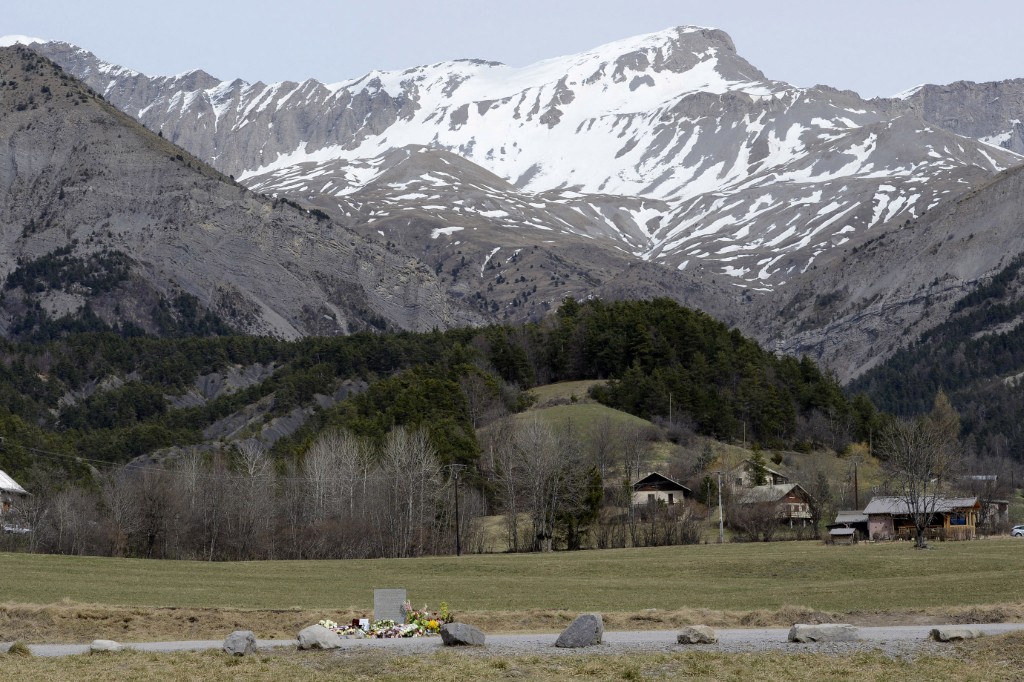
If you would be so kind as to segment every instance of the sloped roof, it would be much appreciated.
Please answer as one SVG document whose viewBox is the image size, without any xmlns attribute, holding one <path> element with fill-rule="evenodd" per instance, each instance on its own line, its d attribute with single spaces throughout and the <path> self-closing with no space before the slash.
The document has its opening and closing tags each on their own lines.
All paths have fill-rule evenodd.
<svg viewBox="0 0 1024 682">
<path fill-rule="evenodd" d="M 863 512 L 854 510 L 843 510 L 838 512 L 835 521 L 836 524 L 866 523 L 868 520 L 867 514 Z"/>
<path fill-rule="evenodd" d="M 0 491 L 2 491 L 17 494 L 27 495 L 29 493 L 23 488 L 7 474 L 4 471 L 0 470 Z"/>
<path fill-rule="evenodd" d="M 658 490 L 662 491 L 671 490 L 679 490 L 688 492 L 692 492 L 689 488 L 659 473 L 653 472 L 633 484 L 633 490 L 639 490 L 643 489 L 650 490 Z"/>
<path fill-rule="evenodd" d="M 734 472 L 743 469 L 749 472 L 755 463 L 750 459 L 744 459 L 737 465 L 730 470 L 730 472 Z M 782 471 L 777 470 L 763 464 L 764 471 L 768 474 L 771 474 L 778 477 L 785 478 L 787 481 L 791 479 L 790 475 Z"/>
<path fill-rule="evenodd" d="M 810 497 L 806 492 L 799 484 L 789 483 L 785 484 L 765 485 L 740 489 L 735 492 L 735 496 L 738 502 L 742 504 L 751 504 L 776 502 L 780 501 L 795 489 L 799 489 L 806 497 Z"/>
<path fill-rule="evenodd" d="M 907 514 L 911 513 L 906 499 L 898 497 L 874 497 L 863 511 L 867 515 L 886 514 Z M 934 513 L 946 513 L 957 509 L 974 508 L 977 504 L 977 497 L 948 498 L 940 497 L 935 500 Z"/>
<path fill-rule="evenodd" d="M 833 528 L 828 532 L 832 536 L 837 536 L 841 537 L 846 536 L 852 536 L 856 531 L 856 529 L 850 528 Z"/>
</svg>

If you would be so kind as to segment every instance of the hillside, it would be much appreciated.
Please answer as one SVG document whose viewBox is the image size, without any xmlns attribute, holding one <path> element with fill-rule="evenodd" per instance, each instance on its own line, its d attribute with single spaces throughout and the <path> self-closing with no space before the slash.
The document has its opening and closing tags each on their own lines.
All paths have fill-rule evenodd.
<svg viewBox="0 0 1024 682">
<path fill-rule="evenodd" d="M 898 415 L 924 412 L 935 391 L 944 390 L 961 413 L 963 433 L 970 451 L 988 456 L 1011 457 L 1024 447 L 1024 434 L 1020 426 L 1024 418 L 1021 380 L 1024 362 L 1024 256 L 1018 255 L 1002 270 L 953 306 L 949 318 L 924 334 L 918 342 L 900 351 L 853 382 L 852 389 L 866 391 L 881 408 Z"/>
<path fill-rule="evenodd" d="M 786 353 L 809 355 L 833 369 L 844 382 L 853 379 L 947 319 L 963 306 L 973 307 L 972 298 L 982 295 L 978 289 L 1010 265 L 1024 250 L 1024 238 L 1019 227 L 1024 223 L 1024 169 L 1019 167 L 1004 172 L 962 196 L 895 230 L 856 240 L 821 257 L 813 270 L 792 281 L 778 301 L 781 312 L 766 310 L 753 311 L 747 326 L 773 329 L 778 341 L 772 346 Z M 1010 283 L 1009 291 L 1015 292 L 1018 285 Z"/>
<path fill-rule="evenodd" d="M 113 464 L 175 446 L 198 446 L 215 450 L 234 441 L 254 438 L 286 460 L 305 451 L 317 434 L 332 427 L 344 427 L 364 437 L 379 439 L 397 425 L 428 426 L 441 459 L 472 464 L 480 452 L 473 429 L 530 403 L 519 391 L 542 383 L 600 376 L 609 380 L 594 393 L 603 404 L 645 418 L 668 415 L 669 394 L 674 395 L 674 417 L 698 433 L 774 446 L 818 443 L 842 446 L 879 418 L 867 402 L 846 400 L 838 386 L 809 362 L 776 357 L 710 317 L 664 301 L 605 304 L 598 301 L 563 307 L 556 324 L 454 330 L 441 334 L 366 334 L 292 342 L 239 336 L 163 339 L 83 333 L 43 344 L 5 344 L 0 374 L 0 403 L 6 447 L 0 454 L 0 467 L 14 475 L 26 473 L 37 459 L 17 445 Z M 844 417 L 825 427 L 823 409 Z M 646 387 L 643 401 L 626 388 Z M 601 411 L 607 407 L 587 403 L 584 408 Z"/>
<path fill-rule="evenodd" d="M 45 339 L 69 331 L 115 329 L 172 335 L 238 332 L 296 338 L 313 333 L 346 333 L 372 327 L 422 329 L 476 321 L 477 317 L 453 304 L 426 266 L 364 239 L 321 214 L 313 214 L 282 201 L 272 201 L 252 193 L 115 109 L 51 62 L 20 46 L 0 49 L 0 197 L 0 273 L 6 277 L 0 313 L 0 330 L 8 337 Z"/>
</svg>

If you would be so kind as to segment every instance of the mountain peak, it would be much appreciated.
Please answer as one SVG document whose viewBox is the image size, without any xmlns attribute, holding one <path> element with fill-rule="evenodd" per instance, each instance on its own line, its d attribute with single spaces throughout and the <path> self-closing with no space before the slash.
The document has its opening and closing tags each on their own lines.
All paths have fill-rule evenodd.
<svg viewBox="0 0 1024 682">
<path fill-rule="evenodd" d="M 730 36 L 720 29 L 689 25 L 681 25 L 654 32 L 614 41 L 596 48 L 591 52 L 624 52 L 636 50 L 665 50 L 672 52 L 681 50 L 689 52 L 698 51 L 711 47 L 735 53 L 735 46 Z"/>
<path fill-rule="evenodd" d="M 6 35 L 4 36 L 0 36 L 0 47 L 11 47 L 15 45 L 30 45 L 36 43 L 46 43 L 51 41 L 44 39 L 21 35 Z"/>
<path fill-rule="evenodd" d="M 739 82 L 766 81 L 763 73 L 737 54 L 735 46 L 730 36 L 719 29 L 696 26 L 677 26 L 660 31 L 636 36 L 612 42 L 576 55 L 546 62 L 570 61 L 580 65 L 597 63 L 620 79 L 628 72 L 640 73 L 645 72 L 682 74 L 702 66 L 709 67 L 726 81 Z"/>
</svg>

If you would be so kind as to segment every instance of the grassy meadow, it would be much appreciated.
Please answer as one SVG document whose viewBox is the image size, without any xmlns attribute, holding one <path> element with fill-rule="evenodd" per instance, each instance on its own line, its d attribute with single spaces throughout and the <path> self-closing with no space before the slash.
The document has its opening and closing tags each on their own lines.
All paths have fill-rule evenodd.
<svg viewBox="0 0 1024 682">
<path fill-rule="evenodd" d="M 455 612 L 526 612 L 534 610 L 625 612 L 691 609 L 730 611 L 774 610 L 793 605 L 828 612 L 878 612 L 1024 602 L 1024 583 L 1018 577 L 1024 555 L 1024 541 L 1013 537 L 937 544 L 925 551 L 912 549 L 909 543 L 887 543 L 834 547 L 815 542 L 707 545 L 535 554 L 513 554 L 374 560 L 237 562 L 215 563 L 0 553 L 4 602 L 43 605 L 63 602 L 141 607 L 266 609 L 316 609 L 328 614 L 343 610 L 371 611 L 373 588 L 405 587 L 415 605 L 447 602 Z"/>
<path fill-rule="evenodd" d="M 814 542 L 711 545 L 530 555 L 484 555 L 397 560 L 215 563 L 135 560 L 0 553 L 4 603 L 0 603 L 0 641 L 83 642 L 105 637 L 124 642 L 170 639 L 218 639 L 234 629 L 253 629 L 260 638 L 293 637 L 298 630 L 324 616 L 340 620 L 371 612 L 374 587 L 406 587 L 414 604 L 448 602 L 459 619 L 480 626 L 486 633 L 559 630 L 580 611 L 601 610 L 608 629 L 670 629 L 697 621 L 720 627 L 788 625 L 800 621 L 874 623 L 1024 620 L 1024 586 L 1019 579 L 1024 540 L 1002 538 L 959 543 L 939 543 L 929 551 L 914 550 L 908 542 L 831 547 Z M 921 679 L 1020 680 L 1024 635 L 1018 633 L 922 651 L 912 659 L 890 659 L 878 651 L 839 656 L 786 651 L 755 654 L 675 651 L 662 653 L 540 652 L 530 655 L 509 655 L 482 650 L 441 652 L 412 656 L 385 651 L 302 652 L 279 650 L 241 659 L 224 657 L 220 652 L 160 654 L 133 652 L 52 659 L 0 655 L 0 666 L 13 679 L 237 679 L 398 680 L 443 675 L 445 679 L 622 680 L 691 678 L 713 680 Z"/>
</svg>

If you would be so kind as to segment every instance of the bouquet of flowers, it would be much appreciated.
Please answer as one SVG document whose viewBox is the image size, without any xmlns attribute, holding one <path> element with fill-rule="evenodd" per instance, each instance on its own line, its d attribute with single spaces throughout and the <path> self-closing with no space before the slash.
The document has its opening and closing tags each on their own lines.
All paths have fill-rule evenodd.
<svg viewBox="0 0 1024 682">
<path fill-rule="evenodd" d="M 411 602 L 407 601 L 402 606 L 406 623 L 399 624 L 389 619 L 380 619 L 372 622 L 365 634 L 369 637 L 381 638 L 419 637 L 439 634 L 441 626 L 454 621 L 454 616 L 450 611 L 446 602 L 441 602 L 439 612 L 430 612 L 427 605 L 418 611 L 412 608 Z M 359 628 L 355 625 L 340 625 L 331 619 L 322 619 L 318 623 L 342 636 L 353 634 Z"/>
</svg>

